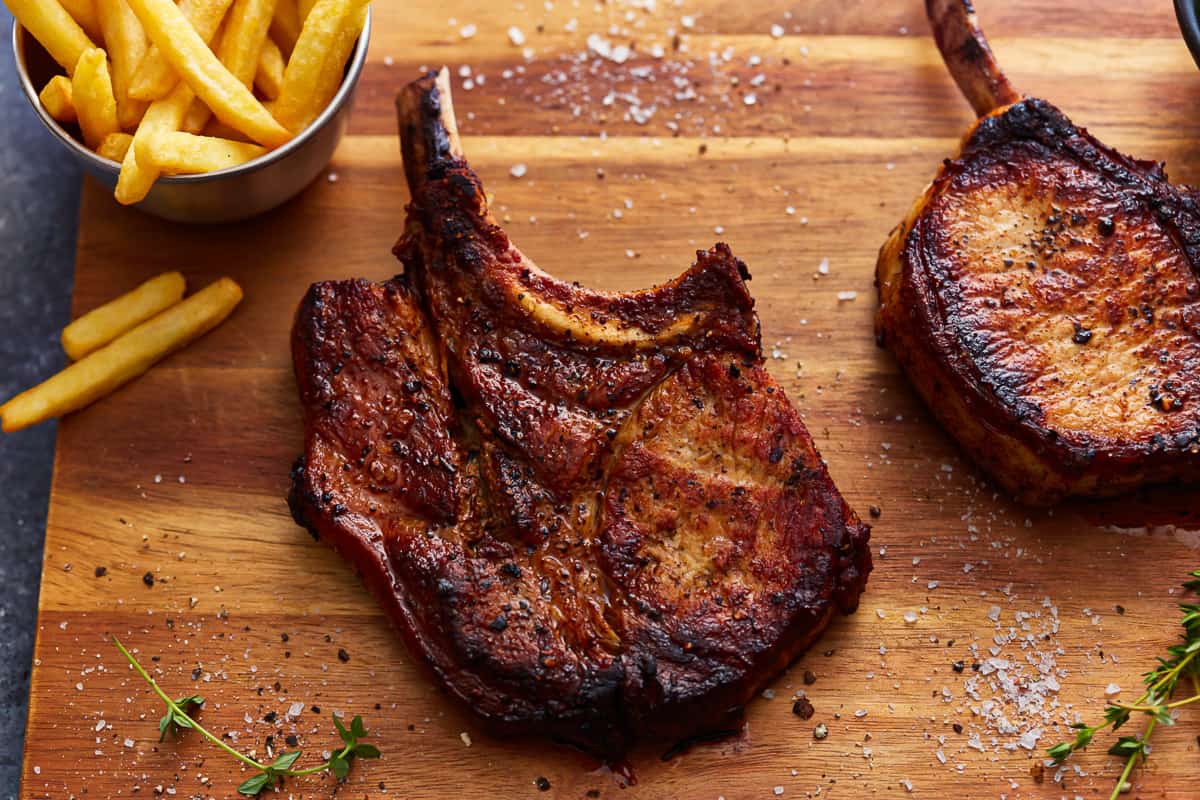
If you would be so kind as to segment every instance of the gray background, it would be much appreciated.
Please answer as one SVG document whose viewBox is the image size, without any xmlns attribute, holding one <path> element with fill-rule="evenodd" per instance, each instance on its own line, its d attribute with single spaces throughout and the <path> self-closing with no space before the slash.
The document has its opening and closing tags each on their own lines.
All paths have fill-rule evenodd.
<svg viewBox="0 0 1200 800">
<path fill-rule="evenodd" d="M 79 170 L 40 125 L 19 86 L 13 66 L 10 35 L 12 20 L 6 8 L 0 3 L 0 125 L 0 399 L 5 399 L 51 374 L 65 363 L 57 336 L 69 317 L 80 184 Z M 0 435 L 0 797 L 15 798 L 18 790 L 41 561 L 56 426 L 50 422 L 13 435 Z"/>
</svg>

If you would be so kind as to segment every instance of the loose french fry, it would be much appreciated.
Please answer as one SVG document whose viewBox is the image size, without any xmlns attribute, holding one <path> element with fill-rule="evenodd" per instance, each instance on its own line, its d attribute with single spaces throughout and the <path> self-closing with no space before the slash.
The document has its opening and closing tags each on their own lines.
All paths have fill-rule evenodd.
<svg viewBox="0 0 1200 800">
<path fill-rule="evenodd" d="M 300 34 L 301 24 L 296 0 L 278 0 L 270 29 L 270 34 L 286 55 L 291 53 Z"/>
<path fill-rule="evenodd" d="M 171 0 L 128 0 L 150 38 L 160 49 L 180 76 L 218 117 L 262 144 L 271 147 L 281 146 L 292 138 L 292 134 L 273 117 L 254 96 L 252 92 L 225 68 Z"/>
<path fill-rule="evenodd" d="M 119 164 L 123 162 L 131 146 L 133 137 L 131 134 L 123 132 L 108 134 L 96 150 L 97 154 Z"/>
<path fill-rule="evenodd" d="M 168 96 L 151 104 L 133 137 L 134 145 L 129 148 L 123 160 L 115 193 L 117 201 L 127 205 L 139 202 L 146 197 L 160 173 L 157 169 L 140 163 L 137 157 L 136 141 L 160 134 L 178 131 L 188 110 L 195 98 L 195 94 L 186 83 L 179 83 Z"/>
<path fill-rule="evenodd" d="M 55 75 L 50 80 L 39 94 L 39 98 L 43 106 L 54 120 L 64 123 L 75 123 L 77 118 L 73 100 L 72 82 L 70 78 L 62 75 Z"/>
<path fill-rule="evenodd" d="M 325 61 L 336 44 L 342 29 L 364 0 L 318 0 L 307 18 L 286 67 L 282 89 L 272 108 L 275 117 L 283 126 L 297 133 L 313 115 L 312 111 L 318 102 L 316 92 Z"/>
<path fill-rule="evenodd" d="M 3 0 L 19 23 L 46 49 L 50 55 L 69 75 L 73 75 L 80 57 L 85 51 L 96 47 L 76 21 L 57 0 Z"/>
<path fill-rule="evenodd" d="M 366 24 L 367 8 L 365 3 L 352 13 L 343 26 L 327 56 L 318 79 L 314 94 L 315 100 L 301 124 L 301 128 L 307 127 L 328 105 L 340 87 L 345 77 L 345 66 Z"/>
<path fill-rule="evenodd" d="M 151 101 L 164 98 L 174 87 L 180 79 L 157 44 L 152 44 L 137 69 L 130 87 L 130 96 L 136 99 Z M 233 0 L 181 0 L 178 9 L 206 44 L 212 42 Z"/>
<path fill-rule="evenodd" d="M 254 79 L 254 85 L 263 96 L 270 100 L 277 99 L 282 88 L 285 66 L 282 52 L 279 47 L 272 39 L 268 37 L 261 52 L 258 66 Z"/>
<path fill-rule="evenodd" d="M 182 132 L 174 132 L 147 137 L 137 143 L 139 162 L 147 164 L 159 170 L 164 174 L 193 174 L 217 171 L 245 163 L 264 154 L 268 151 L 259 145 L 206 136 L 199 136 Z"/>
<path fill-rule="evenodd" d="M 229 278 L 223 278 L 133 329 L 37 386 L 15 397 L 0 407 L 1 429 L 5 432 L 13 432 L 48 419 L 66 414 L 84 407 L 142 374 L 158 361 L 210 331 L 230 314 L 243 297 L 240 287 Z"/>
<path fill-rule="evenodd" d="M 64 351 L 73 360 L 78 361 L 90 353 L 111 342 L 121 335 L 179 302 L 183 297 L 186 286 L 185 278 L 178 272 L 168 272 L 151 279 L 125 294 L 91 311 L 69 324 L 62 332 L 61 340 Z"/>
<path fill-rule="evenodd" d="M 102 36 L 94 0 L 60 0 L 61 5 L 82 28 L 93 41 L 99 41 Z"/>
<path fill-rule="evenodd" d="M 101 30 L 112 67 L 112 82 L 118 110 L 118 119 L 123 130 L 135 127 L 145 113 L 147 103 L 129 96 L 129 89 L 135 72 L 147 51 L 148 43 L 140 22 L 130 9 L 125 0 L 95 0 Z"/>
<path fill-rule="evenodd" d="M 89 148 L 96 149 L 108 134 L 119 131 L 116 102 L 113 92 L 105 51 L 97 47 L 84 52 L 78 61 L 72 81 L 72 96 L 79 125 L 85 142 Z"/>
</svg>

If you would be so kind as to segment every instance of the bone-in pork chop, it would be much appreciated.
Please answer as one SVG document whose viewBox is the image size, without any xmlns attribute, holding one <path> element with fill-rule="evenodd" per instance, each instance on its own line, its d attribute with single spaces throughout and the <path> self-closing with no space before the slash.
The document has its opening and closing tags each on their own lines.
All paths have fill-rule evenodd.
<svg viewBox="0 0 1200 800">
<path fill-rule="evenodd" d="M 834 614 L 853 611 L 871 568 L 867 531 L 834 487 L 796 411 L 764 367 L 746 267 L 723 244 L 700 254 L 694 267 L 662 287 L 627 294 L 599 293 L 553 279 L 517 250 L 491 217 L 481 182 L 462 157 L 446 80 L 432 74 L 407 87 L 398 100 L 406 174 L 412 195 L 405 232 L 396 249 L 405 273 L 381 286 L 359 280 L 316 284 L 301 303 L 294 328 L 293 355 L 305 419 L 306 450 L 295 470 L 291 502 L 295 518 L 354 562 L 403 635 L 445 688 L 481 716 L 504 730 L 545 733 L 604 754 L 620 753 L 634 737 L 676 738 L 725 727 L 763 686 L 816 638 Z"/>
</svg>

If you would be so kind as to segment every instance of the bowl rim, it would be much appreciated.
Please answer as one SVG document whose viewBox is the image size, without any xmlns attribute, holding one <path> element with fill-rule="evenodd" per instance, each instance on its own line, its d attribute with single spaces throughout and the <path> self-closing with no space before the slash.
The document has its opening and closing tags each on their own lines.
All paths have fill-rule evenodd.
<svg viewBox="0 0 1200 800">
<path fill-rule="evenodd" d="M 1174 0 L 1176 16 L 1181 32 L 1194 61 L 1200 66 L 1200 9 L 1198 9 L 1196 0 Z"/>
<path fill-rule="evenodd" d="M 348 101 L 356 86 L 366 62 L 372 24 L 372 10 L 368 4 L 365 23 L 338 91 L 314 121 L 287 143 L 248 162 L 213 172 L 159 177 L 156 182 L 177 185 L 205 183 L 261 170 L 287 157 L 298 150 L 332 119 Z M 12 29 L 12 49 L 19 80 L 27 98 L 41 122 L 57 139 L 94 168 L 115 175 L 119 173 L 122 164 L 100 156 L 86 147 L 57 122 L 43 107 L 26 65 L 23 28 L 15 18 Z"/>
</svg>

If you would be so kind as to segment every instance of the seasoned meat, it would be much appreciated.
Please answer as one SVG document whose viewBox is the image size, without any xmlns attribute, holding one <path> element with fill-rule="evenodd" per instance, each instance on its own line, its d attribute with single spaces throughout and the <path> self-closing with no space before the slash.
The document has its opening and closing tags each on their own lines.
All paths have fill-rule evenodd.
<svg viewBox="0 0 1200 800">
<path fill-rule="evenodd" d="M 671 739 L 727 727 L 747 701 L 818 636 L 834 614 L 853 611 L 871 568 L 867 530 L 837 492 L 798 415 L 764 367 L 746 267 L 723 244 L 701 253 L 692 269 L 663 286 L 628 294 L 597 293 L 550 277 L 515 248 L 490 216 L 483 187 L 462 156 L 445 79 L 432 74 L 408 87 L 398 99 L 406 173 L 413 198 L 404 235 L 395 248 L 405 274 L 381 285 L 355 281 L 316 284 L 301 304 L 294 327 L 293 355 L 305 418 L 305 453 L 295 468 L 291 505 L 297 520 L 355 564 L 408 643 L 448 691 L 501 730 L 548 734 L 600 754 L 620 754 L 636 736 Z"/>
<path fill-rule="evenodd" d="M 1110 495 L 1147 483 L 1200 478 L 1200 276 L 1200 211 L 1190 190 L 1170 184 L 1160 164 L 1132 159 L 1109 149 L 1044 100 L 1019 98 L 1001 74 L 965 0 L 929 0 L 927 7 L 948 66 L 981 117 L 880 252 L 877 275 L 880 303 L 876 324 L 879 340 L 891 349 L 932 411 L 968 454 L 1004 488 L 1029 504 L 1049 504 L 1069 495 Z"/>
</svg>

